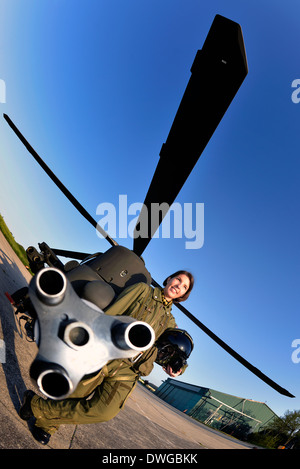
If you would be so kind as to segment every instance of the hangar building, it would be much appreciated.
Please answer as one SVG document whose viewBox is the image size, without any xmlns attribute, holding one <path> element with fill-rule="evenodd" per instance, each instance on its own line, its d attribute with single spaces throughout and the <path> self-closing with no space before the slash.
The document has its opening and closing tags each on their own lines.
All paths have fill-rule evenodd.
<svg viewBox="0 0 300 469">
<path fill-rule="evenodd" d="M 259 402 L 244 398 L 238 397 L 204 387 L 193 385 L 169 378 L 155 391 L 155 395 L 195 419 L 207 425 L 241 439 L 245 439 L 249 433 L 261 430 L 265 427 L 277 416 L 265 403 Z"/>
</svg>

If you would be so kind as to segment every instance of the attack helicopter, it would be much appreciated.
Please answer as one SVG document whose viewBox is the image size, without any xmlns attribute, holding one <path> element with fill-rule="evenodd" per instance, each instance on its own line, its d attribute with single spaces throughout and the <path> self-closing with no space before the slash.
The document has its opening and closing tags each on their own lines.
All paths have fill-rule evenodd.
<svg viewBox="0 0 300 469">
<path fill-rule="evenodd" d="M 167 213 L 160 212 L 160 218 L 154 223 L 151 219 L 151 204 L 166 204 L 170 207 L 179 193 L 235 96 L 248 73 L 248 66 L 242 31 L 239 24 L 220 15 L 216 15 L 201 50 L 197 51 L 191 70 L 191 75 L 176 114 L 167 138 L 160 151 L 160 157 L 136 225 L 132 250 L 119 245 L 94 219 L 56 176 L 24 137 L 8 115 L 4 114 L 5 120 L 37 162 L 78 211 L 110 244 L 111 248 L 103 253 L 76 252 L 49 247 L 45 242 L 39 244 L 40 253 L 33 245 L 26 250 L 31 270 L 35 275 L 27 288 L 18 291 L 11 295 L 12 301 L 18 308 L 16 312 L 28 311 L 35 320 L 35 333 L 39 350 L 30 368 L 30 375 L 45 395 L 54 399 L 60 399 L 69 395 L 84 374 L 101 368 L 106 361 L 116 357 L 131 356 L 153 344 L 153 333 L 147 323 L 139 324 L 134 332 L 135 322 L 105 323 L 107 316 L 101 313 L 124 288 L 138 282 L 159 286 L 146 267 L 141 256 Z M 282 395 L 294 397 L 291 393 L 276 383 L 235 351 L 201 322 L 179 302 L 175 306 L 206 334 L 241 364 Z M 169 162 L 184 154 L 185 164 L 179 174 Z M 102 362 L 90 363 L 90 352 L 97 349 L 102 355 Z M 140 236 L 140 225 L 146 218 L 147 236 Z M 173 185 L 163 184 L 166 167 Z M 64 257 L 74 259 L 64 264 L 58 257 Z M 82 361 L 77 361 L 81 353 Z"/>
</svg>

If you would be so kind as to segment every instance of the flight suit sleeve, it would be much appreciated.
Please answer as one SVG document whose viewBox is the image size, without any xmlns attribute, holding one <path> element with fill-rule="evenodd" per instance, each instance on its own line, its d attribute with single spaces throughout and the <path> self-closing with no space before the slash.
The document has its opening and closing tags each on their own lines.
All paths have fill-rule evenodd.
<svg viewBox="0 0 300 469">
<path fill-rule="evenodd" d="M 152 371 L 154 367 L 154 363 L 157 356 L 157 350 L 156 346 L 151 348 L 147 355 L 147 359 L 145 360 L 141 360 L 141 362 L 138 367 L 138 371 L 139 375 L 144 376 L 148 376 Z"/>
<path fill-rule="evenodd" d="M 186 365 L 182 366 L 180 376 L 184 373 L 188 366 L 188 364 L 184 364 Z"/>
<path fill-rule="evenodd" d="M 104 310 L 105 314 L 112 315 L 112 316 L 125 314 L 134 317 L 134 313 L 137 312 L 145 297 L 150 291 L 151 287 L 145 283 L 139 283 L 129 287 L 122 292 L 113 303 L 113 304 Z"/>
</svg>

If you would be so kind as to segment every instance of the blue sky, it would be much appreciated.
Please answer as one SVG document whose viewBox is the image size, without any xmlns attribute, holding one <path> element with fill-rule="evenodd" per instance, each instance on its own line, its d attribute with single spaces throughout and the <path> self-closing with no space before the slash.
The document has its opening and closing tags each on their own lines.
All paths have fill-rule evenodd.
<svg viewBox="0 0 300 469">
<path fill-rule="evenodd" d="M 118 207 L 119 195 L 127 195 L 128 205 L 143 201 L 157 164 L 161 147 L 165 141 L 190 75 L 190 69 L 196 53 L 202 46 L 215 15 L 220 14 L 239 23 L 243 31 L 249 69 L 248 75 L 176 201 L 180 203 L 204 203 L 204 246 L 197 250 L 185 249 L 185 239 L 154 239 L 143 254 L 148 270 L 159 283 L 169 274 L 181 268 L 193 271 L 196 281 L 194 291 L 185 305 L 202 322 L 254 365 L 296 396 L 294 400 L 280 395 L 240 365 L 174 307 L 178 326 L 188 329 L 194 339 L 195 348 L 182 380 L 243 397 L 265 402 L 280 416 L 287 410 L 300 409 L 299 384 L 300 363 L 292 362 L 292 342 L 300 337 L 299 310 L 299 136 L 300 105 L 292 101 L 292 82 L 300 77 L 298 51 L 300 32 L 298 25 L 300 6 L 296 0 L 240 2 L 236 0 L 221 1 L 171 0 L 145 2 L 130 0 L 100 1 L 0 0 L 0 78 L 6 84 L 6 98 L 0 104 L 2 113 L 7 113 L 39 154 L 95 219 L 98 204 L 111 203 Z M 53 247 L 89 252 L 103 251 L 110 247 L 77 212 L 36 164 L 1 116 L 0 126 L 0 210 L 17 241 L 26 247 L 44 241 Z M 168 376 L 157 371 L 149 378 L 158 384 Z M 131 249 L 132 238 L 117 240 Z"/>
</svg>

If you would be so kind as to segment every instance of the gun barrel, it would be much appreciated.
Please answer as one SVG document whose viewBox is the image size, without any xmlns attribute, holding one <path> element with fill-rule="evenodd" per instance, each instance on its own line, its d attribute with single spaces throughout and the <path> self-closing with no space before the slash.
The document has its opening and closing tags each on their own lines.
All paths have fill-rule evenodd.
<svg viewBox="0 0 300 469">
<path fill-rule="evenodd" d="M 36 274 L 35 280 L 36 288 L 36 292 L 41 301 L 47 305 L 51 306 L 59 304 L 64 298 L 66 291 L 67 283 L 65 275 L 58 269 L 54 268 L 48 268 L 40 271 Z"/>
<path fill-rule="evenodd" d="M 71 394 L 74 389 L 74 386 L 65 369 L 59 365 L 55 363 L 47 363 L 39 360 L 35 360 L 31 366 L 30 371 L 30 376 L 37 384 L 42 393 L 49 398 L 57 400 L 62 399 L 66 397 Z"/>
<path fill-rule="evenodd" d="M 59 400 L 68 397 L 76 388 L 81 379 L 86 375 L 97 372 L 110 360 L 136 357 L 138 353 L 148 349 L 155 343 L 155 333 L 151 326 L 145 322 L 137 320 L 126 315 L 114 316 L 107 315 L 93 304 L 80 298 L 63 272 L 54 267 L 41 269 L 31 281 L 29 288 L 29 296 L 37 315 L 38 345 L 39 351 L 30 369 L 30 376 L 37 384 L 41 392 L 49 398 Z"/>
<path fill-rule="evenodd" d="M 149 349 L 154 343 L 155 339 L 155 335 L 154 331 L 151 326 L 144 322 L 140 321 L 136 321 L 128 324 L 124 323 L 119 323 L 112 327 L 112 339 L 115 345 L 119 348 L 125 350 L 130 350 L 143 351 Z"/>
</svg>

